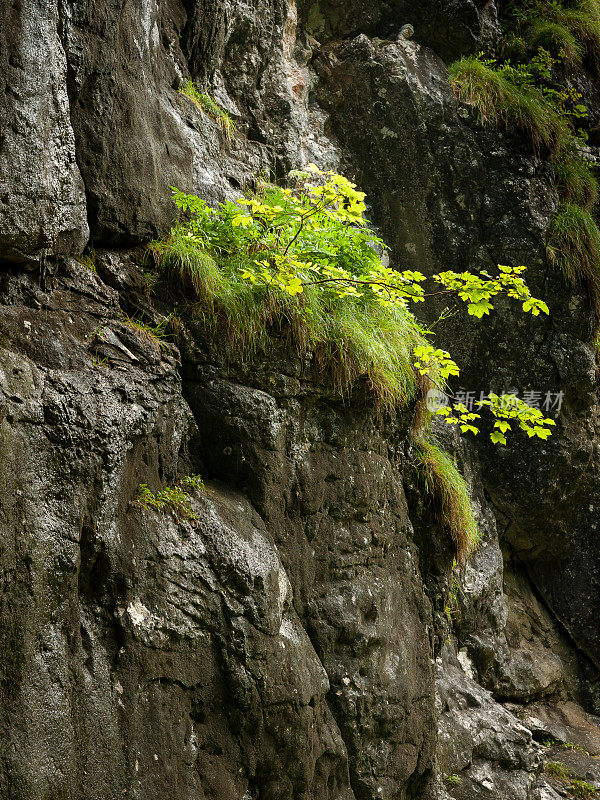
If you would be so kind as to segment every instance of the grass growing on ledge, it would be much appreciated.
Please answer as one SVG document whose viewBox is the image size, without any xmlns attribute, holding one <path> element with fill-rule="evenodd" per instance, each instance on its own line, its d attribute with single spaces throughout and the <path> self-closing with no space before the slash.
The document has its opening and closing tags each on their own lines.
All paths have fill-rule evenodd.
<svg viewBox="0 0 600 800">
<path fill-rule="evenodd" d="M 552 161 L 555 180 L 555 187 L 560 198 L 563 202 L 575 205 L 587 210 L 593 207 L 598 199 L 598 181 L 589 162 L 585 160 L 575 151 L 570 149 L 565 152 L 558 154 Z"/>
<path fill-rule="evenodd" d="M 588 284 L 592 305 L 600 319 L 600 231 L 590 213 L 576 205 L 565 203 L 551 222 L 547 250 L 550 261 L 561 268 L 566 278 L 573 283 L 583 280 Z"/>
<path fill-rule="evenodd" d="M 414 368 L 414 348 L 427 343 L 415 318 L 404 305 L 382 305 L 371 297 L 343 296 L 321 284 L 304 286 L 303 291 L 292 295 L 273 284 L 248 280 L 248 264 L 261 252 L 258 243 L 244 239 L 247 229 L 232 224 L 232 215 L 240 213 L 240 206 L 225 204 L 220 212 L 201 222 L 209 231 L 208 238 L 192 231 L 186 222 L 176 225 L 165 239 L 151 243 L 151 249 L 163 276 L 176 291 L 189 299 L 188 312 L 201 321 L 209 338 L 223 340 L 232 352 L 245 360 L 259 351 L 269 351 L 277 337 L 287 339 L 299 355 L 312 355 L 317 366 L 330 372 L 335 388 L 347 396 L 356 382 L 363 379 L 373 392 L 378 408 L 405 407 L 429 381 Z M 342 248 L 345 231 L 340 232 L 332 222 L 331 229 L 309 231 L 310 246 L 323 252 L 331 244 L 325 237 L 339 234 Z M 281 207 L 283 190 L 266 186 L 258 196 L 263 206 Z M 375 251 L 362 243 L 362 258 L 377 258 Z M 351 252 L 346 240 L 347 258 L 356 258 L 361 246 Z M 376 235 L 364 229 L 366 241 Z"/>
<path fill-rule="evenodd" d="M 457 563 L 463 563 L 471 552 L 476 548 L 479 540 L 479 529 L 473 513 L 468 485 L 460 473 L 451 457 L 432 442 L 422 440 L 417 443 L 417 454 L 427 490 L 433 497 L 436 504 L 440 520 L 444 523 L 455 545 Z"/>
<path fill-rule="evenodd" d="M 547 252 L 550 263 L 559 267 L 570 282 L 586 281 L 595 315 L 600 319 L 600 231 L 590 211 L 598 201 L 599 187 L 592 165 L 586 159 L 581 148 L 585 136 L 577 132 L 575 120 L 586 118 L 587 110 L 578 102 L 580 96 L 570 88 L 552 83 L 552 71 L 557 62 L 547 51 L 542 50 L 528 63 L 499 65 L 480 56 L 464 57 L 449 67 L 449 78 L 458 97 L 477 106 L 481 122 L 517 128 L 527 134 L 535 150 L 543 146 L 550 150 L 556 191 L 563 204 L 548 229 Z M 600 0 L 590 0 L 566 10 L 557 2 L 551 4 L 548 18 L 538 18 L 527 9 L 517 16 L 518 24 L 529 39 L 534 34 L 555 38 L 564 59 L 570 48 L 573 59 L 584 45 L 600 56 Z"/>
<path fill-rule="evenodd" d="M 565 6 L 558 0 L 551 2 L 544 0 L 530 0 L 522 4 L 514 4 L 508 8 L 508 20 L 514 43 L 520 43 L 521 52 L 530 51 L 542 47 L 554 57 L 563 60 L 568 66 L 579 65 L 585 56 L 593 67 L 597 69 L 600 64 L 600 0 L 582 0 Z"/>
<path fill-rule="evenodd" d="M 597 67 L 600 63 L 600 3 L 596 0 L 584 0 L 572 8 L 562 8 L 557 3 L 558 13 L 558 19 L 583 46 L 590 61 Z"/>
<path fill-rule="evenodd" d="M 219 125 L 228 139 L 232 139 L 236 129 L 236 126 L 228 112 L 221 106 L 206 92 L 202 92 L 194 82 L 189 79 L 178 92 L 190 100 L 202 111 L 210 118 Z"/>
<path fill-rule="evenodd" d="M 526 82 L 521 85 L 514 81 L 514 68 L 495 67 L 492 62 L 483 60 L 476 56 L 467 56 L 449 66 L 449 80 L 457 96 L 463 101 L 473 104 L 477 108 L 481 124 L 501 124 L 507 128 L 514 128 L 526 134 L 535 150 L 539 150 L 542 146 L 553 152 L 558 151 L 570 141 L 572 134 L 568 121 L 552 106 L 535 86 Z"/>
<path fill-rule="evenodd" d="M 528 37 L 530 43 L 534 48 L 542 47 L 556 57 L 561 53 L 566 63 L 570 65 L 580 63 L 585 48 L 566 24 L 564 20 L 552 19 L 545 17 L 531 19 L 530 35 Z"/>
</svg>

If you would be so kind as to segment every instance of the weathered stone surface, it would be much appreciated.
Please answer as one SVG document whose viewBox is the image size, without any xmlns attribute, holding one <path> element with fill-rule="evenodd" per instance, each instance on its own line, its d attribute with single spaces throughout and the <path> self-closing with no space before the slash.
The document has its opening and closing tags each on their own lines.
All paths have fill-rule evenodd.
<svg viewBox="0 0 600 800">
<path fill-rule="evenodd" d="M 335 0 L 301 0 L 300 5 L 306 29 L 320 40 L 349 38 L 361 34 L 392 39 L 403 37 L 402 29 L 405 24 L 411 25 L 414 31 L 412 35 L 417 43 L 433 48 L 444 58 L 450 61 L 466 53 L 483 50 L 492 51 L 497 45 L 500 34 L 498 24 L 496 3 L 492 2 L 473 2 L 469 0 L 459 0 L 453 3 L 446 0 L 428 0 L 417 7 L 411 0 L 393 0 L 389 2 L 359 2 L 355 0 L 343 4 Z"/>
<path fill-rule="evenodd" d="M 600 756 L 600 720 L 596 716 L 586 713 L 582 707 L 572 701 L 554 702 L 546 702 L 543 701 L 526 706 L 521 712 L 523 722 L 534 734 L 538 740 L 555 741 L 573 748 L 579 752 L 585 751 L 592 756 Z"/>
<path fill-rule="evenodd" d="M 262 515 L 275 541 L 294 588 L 294 603 L 331 682 L 328 700 L 348 750 L 352 788 L 360 798 L 420 797 L 431 771 L 434 745 L 433 675 L 431 669 L 433 621 L 426 596 L 403 486 L 403 474 L 410 471 L 401 418 L 382 427 L 361 404 L 359 394 L 347 408 L 299 362 L 288 357 L 257 359 L 250 369 L 217 361 L 189 338 L 183 349 L 184 392 L 197 420 L 199 435 L 196 452 L 205 473 L 242 489 Z M 448 540 L 445 557 L 446 570 L 451 558 Z M 436 523 L 422 535 L 431 535 Z"/>
<path fill-rule="evenodd" d="M 85 181 L 92 236 L 104 244 L 128 244 L 143 242 L 168 229 L 176 213 L 170 198 L 170 186 L 199 193 L 212 204 L 231 197 L 265 170 L 282 176 L 292 167 L 314 158 L 333 164 L 336 160 L 335 147 L 323 133 L 323 113 L 308 108 L 308 92 L 313 79 L 307 65 L 312 51 L 300 34 L 296 48 L 296 6 L 282 2 L 257 4 L 256 9 L 222 1 L 212 3 L 144 0 L 141 10 L 109 0 L 95 4 L 62 1 L 61 31 L 69 66 L 69 90 L 78 161 Z M 205 88 L 230 112 L 239 129 L 230 141 L 217 124 L 177 91 L 190 76 Z"/>
<path fill-rule="evenodd" d="M 410 41 L 387 43 L 360 35 L 348 42 L 331 42 L 315 63 L 322 80 L 319 97 L 331 114 L 335 130 L 373 204 L 372 212 L 392 250 L 392 263 L 433 273 L 443 268 L 493 270 L 498 263 L 526 264 L 526 278 L 534 294 L 550 300 L 550 319 L 539 321 L 505 308 L 476 326 L 461 312 L 435 330 L 462 365 L 461 386 L 475 394 L 497 391 L 537 392 L 542 403 L 549 392 L 555 400 L 561 391 L 562 405 L 555 434 L 546 443 L 526 443 L 516 435 L 505 449 L 496 448 L 482 435 L 467 456 L 501 528 L 499 537 L 510 546 L 546 605 L 584 655 L 585 669 L 596 675 L 600 650 L 597 576 L 599 571 L 595 513 L 598 489 L 596 458 L 596 367 L 591 343 L 593 322 L 585 290 L 567 286 L 561 275 L 549 268 L 545 254 L 545 233 L 557 205 L 546 164 L 532 157 L 524 140 L 479 127 L 473 109 L 456 103 L 445 81 L 443 66 L 433 54 Z M 538 693 L 557 681 L 549 673 L 539 682 Z M 587 702 L 598 709 L 594 691 Z M 528 670 L 522 650 L 520 670 Z M 443 309 L 442 300 L 428 319 Z"/>
<path fill-rule="evenodd" d="M 216 485 L 208 487 L 194 502 L 198 520 L 178 524 L 168 515 L 132 506 L 140 481 L 155 488 L 172 482 L 185 463 L 191 415 L 181 395 L 172 355 L 151 346 L 118 320 L 117 296 L 84 267 L 73 264 L 46 296 L 28 282 L 10 275 L 4 277 L 1 337 L 2 477 L 0 507 L 4 533 L 0 559 L 2 566 L 2 751 L 0 785 L 3 798 L 81 797 L 87 798 L 241 797 L 258 786 L 264 798 L 303 797 L 350 798 L 346 749 L 325 699 L 330 682 L 292 606 L 292 588 L 264 523 L 245 498 Z M 97 338 L 114 343 L 109 365 L 93 366 Z"/>
<path fill-rule="evenodd" d="M 4 3 L 1 11 L 0 58 L 0 259 L 35 262 L 44 254 L 63 255 L 80 253 L 88 240 L 84 187 L 75 158 L 75 141 L 70 119 L 66 83 L 67 63 L 59 36 L 59 12 L 56 0 L 25 0 L 17 3 Z"/>
<path fill-rule="evenodd" d="M 459 781 L 446 780 L 446 790 L 455 798 L 504 797 L 525 800 L 532 795 L 541 766 L 541 758 L 530 731 L 515 717 L 494 701 L 489 693 L 481 688 L 466 672 L 447 644 L 438 660 L 438 675 L 437 682 L 440 738 L 438 749 L 439 767 L 444 776 L 456 775 Z"/>
</svg>

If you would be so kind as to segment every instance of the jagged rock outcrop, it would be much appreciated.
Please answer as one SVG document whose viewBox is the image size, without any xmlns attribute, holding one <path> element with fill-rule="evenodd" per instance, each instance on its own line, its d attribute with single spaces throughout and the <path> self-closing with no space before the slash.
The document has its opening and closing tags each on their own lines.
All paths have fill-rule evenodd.
<svg viewBox="0 0 600 800">
<path fill-rule="evenodd" d="M 598 443 L 592 316 L 585 288 L 569 286 L 545 259 L 545 232 L 557 205 L 547 164 L 519 136 L 480 126 L 472 109 L 456 102 L 447 84 L 443 60 L 498 45 L 496 4 L 441 0 L 363 3 L 211 0 L 145 0 L 137 6 L 108 0 L 17 0 L 4 7 L 0 54 L 0 437 L 1 605 L 0 800 L 165 800 L 444 800 L 455 798 L 554 800 L 565 787 L 542 773 L 543 760 L 567 761 L 576 774 L 594 782 L 600 659 L 597 525 Z M 485 540 L 463 572 L 456 600 L 448 599 L 452 548 L 415 468 L 408 432 L 410 413 L 378 418 L 364 386 L 343 403 L 325 374 L 282 347 L 242 364 L 222 342 L 207 342 L 199 322 L 181 327 L 177 346 L 160 347 L 124 318 L 123 311 L 157 321 L 170 310 L 167 298 L 148 299 L 142 244 L 167 230 L 174 217 L 170 186 L 196 192 L 213 204 L 237 194 L 264 170 L 277 178 L 308 161 L 350 173 L 368 193 L 369 214 L 391 246 L 391 263 L 423 270 L 493 268 L 498 262 L 524 263 L 532 290 L 551 305 L 549 320 L 528 320 L 505 309 L 476 327 L 459 314 L 439 327 L 439 337 L 462 364 L 464 389 L 564 392 L 556 433 L 548 442 L 525 447 L 519 439 L 504 450 L 446 437 L 471 484 Z M 198 470 L 208 482 L 192 499 L 195 518 L 184 520 L 134 503 L 141 483 L 155 491 Z M 191 76 L 231 113 L 238 130 L 231 139 L 178 89 Z M 581 73 L 577 84 L 593 99 L 599 91 L 590 75 Z M 75 260 L 90 239 L 97 253 L 87 266 Z M 397 36 L 407 23 L 415 34 Z"/>
<path fill-rule="evenodd" d="M 66 85 L 67 62 L 58 31 L 59 13 L 56 2 L 37 3 L 33 0 L 3 4 L 0 56 L 1 88 L 0 147 L 0 239 L 1 257 L 17 261 L 37 260 L 45 253 L 60 255 L 81 252 L 88 239 L 84 186 L 75 157 L 75 140 L 70 121 L 70 108 Z"/>
</svg>

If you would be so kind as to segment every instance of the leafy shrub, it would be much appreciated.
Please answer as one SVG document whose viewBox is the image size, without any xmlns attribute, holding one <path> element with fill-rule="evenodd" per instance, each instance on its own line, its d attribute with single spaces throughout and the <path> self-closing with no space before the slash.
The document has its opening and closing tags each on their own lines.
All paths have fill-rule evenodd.
<svg viewBox="0 0 600 800">
<path fill-rule="evenodd" d="M 150 244 L 163 281 L 187 304 L 184 312 L 201 321 L 207 337 L 224 343 L 243 360 L 262 350 L 268 352 L 276 340 L 286 339 L 302 356 L 314 356 L 316 364 L 329 370 L 341 395 L 348 395 L 357 381 L 367 382 L 379 409 L 401 408 L 417 399 L 422 410 L 424 390 L 434 385 L 440 387 L 460 371 L 449 354 L 430 343 L 430 333 L 418 323 L 407 304 L 426 300 L 425 275 L 415 271 L 396 271 L 383 265 L 381 258 L 385 245 L 364 221 L 364 196 L 347 178 L 310 167 L 292 174 L 292 185 L 282 188 L 262 181 L 255 192 L 212 209 L 200 198 L 174 190 L 174 200 L 184 215 L 167 236 Z M 457 557 L 462 560 L 477 541 L 477 529 L 470 505 L 468 487 L 449 457 L 435 445 L 420 441 L 419 452 L 427 486 L 437 501 L 438 509 L 456 545 Z M 491 312 L 493 299 L 501 294 L 518 302 L 524 311 L 536 315 L 549 312 L 544 302 L 532 297 L 521 275 L 523 267 L 498 266 L 498 275 L 443 272 L 432 278 L 438 285 L 436 294 L 449 293 L 465 304 L 470 315 L 480 318 Z M 547 437 L 554 422 L 520 401 L 505 405 L 493 394 L 482 402 L 495 418 L 494 442 L 505 443 L 504 435 L 514 419 L 529 436 Z M 457 424 L 462 432 L 478 433 L 475 421 L 480 416 L 459 403 L 450 403 L 439 411 L 449 424 Z M 150 493 L 145 486 L 139 502 L 186 507 L 185 497 Z M 180 317 L 173 318 L 180 330 Z"/>
</svg>

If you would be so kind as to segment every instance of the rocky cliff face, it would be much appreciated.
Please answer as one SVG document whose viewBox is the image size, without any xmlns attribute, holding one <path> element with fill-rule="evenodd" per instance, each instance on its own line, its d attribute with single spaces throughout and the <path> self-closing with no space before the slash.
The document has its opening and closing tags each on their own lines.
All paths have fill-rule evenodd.
<svg viewBox="0 0 600 800">
<path fill-rule="evenodd" d="M 499 37 L 496 6 L 469 0 L 383 3 L 204 0 L 100 0 L 18 0 L 3 7 L 0 56 L 0 451 L 1 582 L 0 797 L 4 800 L 166 800 L 445 800 L 452 797 L 552 800 L 561 786 L 543 774 L 543 761 L 570 759 L 577 775 L 598 781 L 600 638 L 596 519 L 600 493 L 593 321 L 586 292 L 566 285 L 545 259 L 545 233 L 557 203 L 547 167 L 518 136 L 479 127 L 473 110 L 456 102 L 447 84 L 443 60 L 495 45 Z M 279 178 L 309 160 L 351 174 L 369 194 L 370 215 L 392 247 L 392 262 L 429 271 L 526 263 L 529 284 L 552 308 L 547 323 L 514 317 L 506 309 L 476 328 L 459 315 L 439 333 L 462 364 L 465 389 L 565 393 L 557 431 L 547 443 L 505 448 L 449 440 L 472 486 L 485 541 L 465 569 L 456 601 L 448 600 L 453 548 L 416 470 L 407 417 L 375 417 L 366 390 L 344 404 L 316 369 L 285 350 L 240 364 L 195 326 L 179 330 L 178 345 L 159 346 L 123 320 L 123 312 L 158 320 L 167 307 L 150 305 L 141 269 L 145 242 L 168 229 L 174 216 L 169 187 L 177 186 L 215 202 L 235 196 L 263 170 Z M 134 503 L 140 483 L 157 489 L 199 471 L 207 487 L 193 496 L 193 519 L 179 519 Z M 232 140 L 177 90 L 189 76 L 204 83 L 237 122 Z M 78 259 L 87 245 L 95 248 L 94 272 Z M 397 37 L 406 22 L 414 26 L 414 38 Z"/>
</svg>

